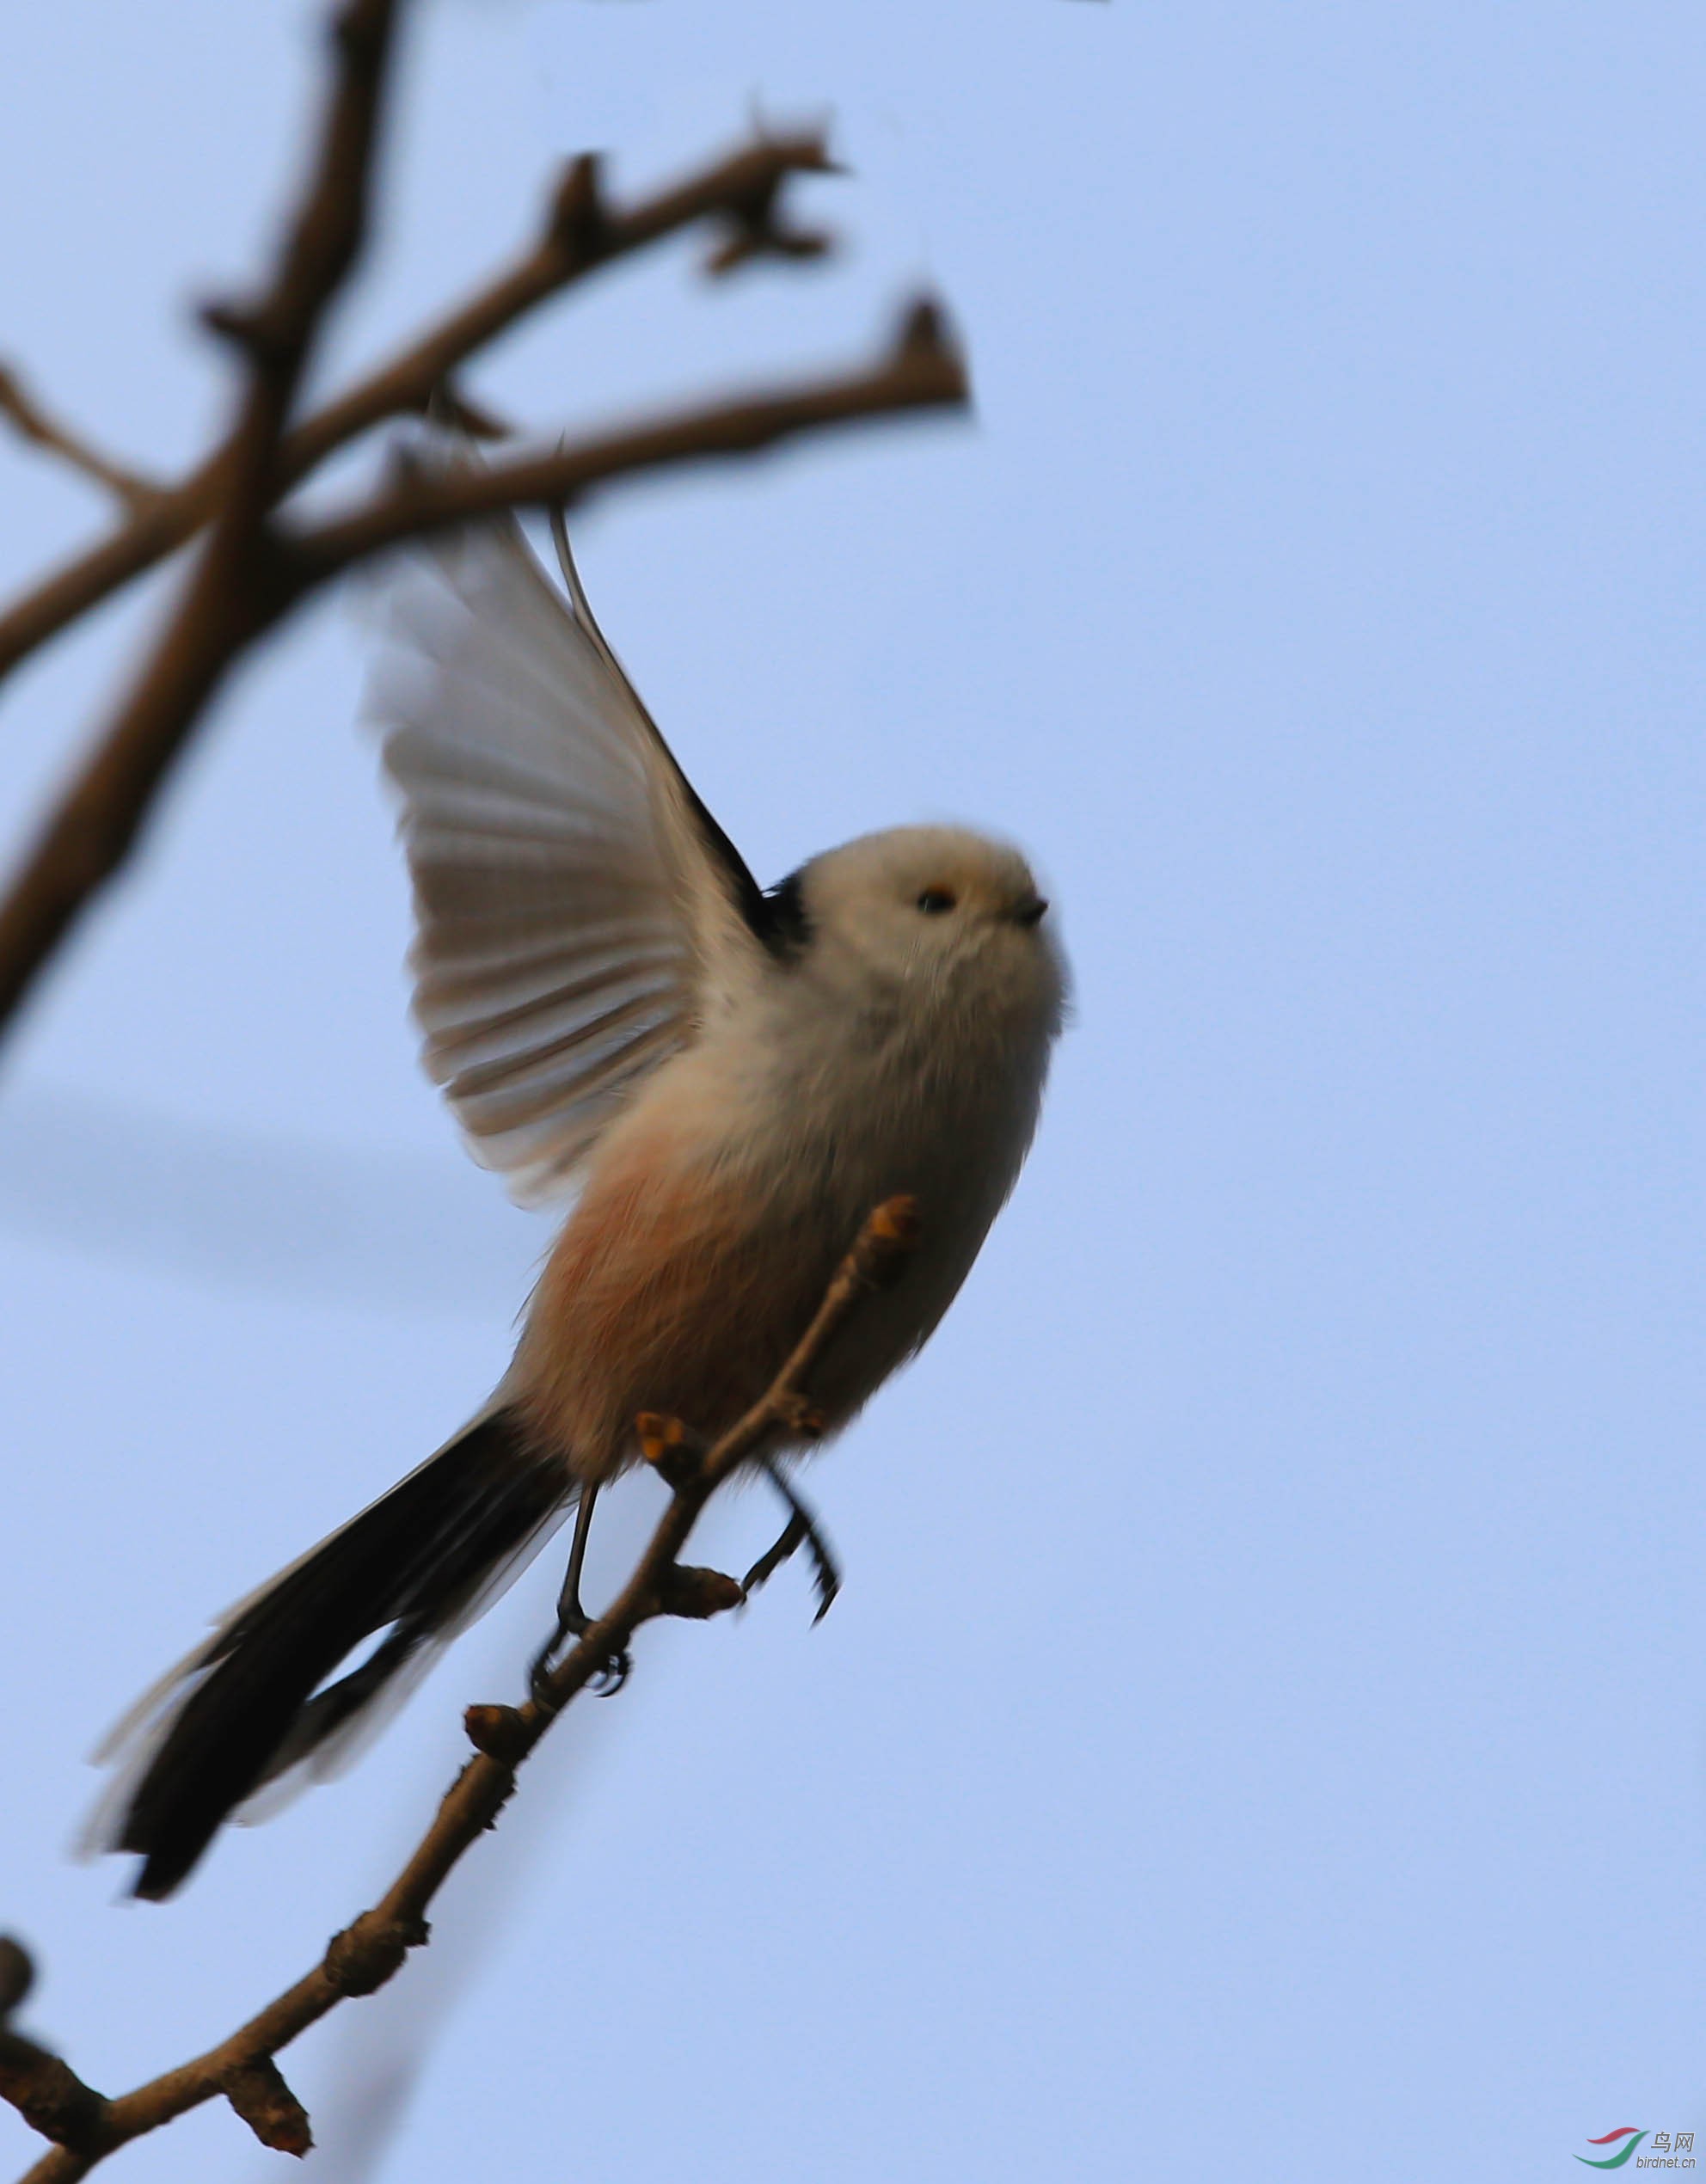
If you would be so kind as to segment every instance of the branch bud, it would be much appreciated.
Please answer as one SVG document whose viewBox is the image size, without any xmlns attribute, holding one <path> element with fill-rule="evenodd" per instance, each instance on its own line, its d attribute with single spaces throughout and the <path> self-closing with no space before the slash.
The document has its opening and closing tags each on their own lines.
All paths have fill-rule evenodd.
<svg viewBox="0 0 1706 2184">
<path fill-rule="evenodd" d="M 425 1945 L 429 1937 L 429 1927 L 424 1919 L 400 1921 L 377 1918 L 370 1912 L 331 1938 L 323 1961 L 324 1974 L 341 1995 L 352 1997 L 371 1994 L 386 1983 L 402 1965 L 410 1948 Z"/>
<path fill-rule="evenodd" d="M 469 1706 L 463 1715 L 464 1730 L 476 1750 L 506 1766 L 512 1766 L 526 1754 L 525 1725 L 519 1710 L 507 1705 L 486 1703 Z"/>
<path fill-rule="evenodd" d="M 221 2078 L 222 2089 L 233 2111 L 247 2124 L 262 2145 L 301 2158 L 311 2150 L 314 2144 L 309 2116 L 271 2057 L 262 2056 L 233 2066 Z"/>
<path fill-rule="evenodd" d="M 694 1620 L 705 1620 L 746 1603 L 746 1589 L 733 1577 L 708 1567 L 672 1564 L 664 1572 L 659 1581 L 657 1598 L 660 1614 Z"/>
<path fill-rule="evenodd" d="M 704 1451 L 701 1443 L 679 1419 L 648 1412 L 637 1415 L 635 1426 L 643 1457 L 675 1491 L 692 1482 L 700 1475 Z"/>
<path fill-rule="evenodd" d="M 553 192 L 547 214 L 547 238 L 578 264 L 592 262 L 604 253 L 607 223 L 601 193 L 600 162 L 595 153 L 581 153 L 569 162 Z"/>
<path fill-rule="evenodd" d="M 918 1241 L 922 1227 L 917 1199 L 902 1193 L 881 1203 L 867 1219 L 855 1248 L 858 1277 L 868 1285 L 882 1288 L 893 1280 Z"/>
</svg>

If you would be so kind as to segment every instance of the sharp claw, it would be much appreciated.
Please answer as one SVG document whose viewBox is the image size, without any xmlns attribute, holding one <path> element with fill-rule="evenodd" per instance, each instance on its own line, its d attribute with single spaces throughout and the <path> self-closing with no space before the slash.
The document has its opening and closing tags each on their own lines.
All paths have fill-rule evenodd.
<svg viewBox="0 0 1706 2184">
<path fill-rule="evenodd" d="M 765 1583 L 779 1567 L 792 1555 L 808 1537 L 808 1530 L 803 1519 L 795 1516 L 769 1550 L 754 1563 L 742 1581 L 744 1590 L 750 1594 Z"/>
<path fill-rule="evenodd" d="M 558 1650 L 572 1635 L 563 1621 L 560 1619 L 551 1635 L 533 1659 L 529 1670 L 529 1685 L 531 1696 L 537 1703 L 546 1703 L 546 1688 L 554 1668 Z"/>
<path fill-rule="evenodd" d="M 813 1618 L 814 1624 L 822 1620 L 841 1590 L 841 1574 L 823 1537 L 807 1515 L 797 1512 L 783 1532 L 770 1549 L 753 1564 L 743 1581 L 743 1588 L 750 1596 L 802 1546 L 807 1547 L 812 1560 L 813 1581 L 819 1601 Z"/>
<path fill-rule="evenodd" d="M 578 1642 L 584 1632 L 560 1629 L 533 1660 L 529 1675 L 530 1692 L 536 1703 L 549 1704 L 549 1682 L 559 1664 L 558 1649 L 568 1642 Z M 588 1680 L 597 1696 L 612 1696 L 623 1687 L 632 1670 L 632 1657 L 625 1648 L 608 1656 Z"/>
<path fill-rule="evenodd" d="M 609 1656 L 594 1675 L 592 1685 L 596 1695 L 602 1697 L 613 1696 L 623 1688 L 632 1671 L 632 1657 L 625 1648 Z"/>
</svg>

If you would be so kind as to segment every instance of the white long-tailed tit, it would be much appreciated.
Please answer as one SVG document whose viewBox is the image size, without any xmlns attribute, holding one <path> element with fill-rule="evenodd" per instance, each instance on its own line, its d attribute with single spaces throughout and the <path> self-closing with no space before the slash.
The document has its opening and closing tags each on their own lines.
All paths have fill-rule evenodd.
<svg viewBox="0 0 1706 2184">
<path fill-rule="evenodd" d="M 821 854 L 765 893 L 694 791 L 598 629 L 561 538 L 568 596 L 549 580 L 511 521 L 415 556 L 395 584 L 394 630 L 374 699 L 414 890 L 419 935 L 411 960 L 426 1058 L 479 1161 L 503 1171 L 523 1202 L 577 1194 L 531 1298 L 511 1368 L 474 1420 L 390 1492 L 239 1604 L 120 1725 L 101 1755 L 120 1770 L 90 1830 L 94 1846 L 143 1854 L 135 1893 L 163 1899 L 184 1880 L 228 1813 L 289 1780 L 330 1774 L 376 1715 L 477 1614 L 572 1506 L 580 1510 L 557 1639 L 578 1631 L 580 1558 L 597 1488 L 637 1459 L 636 1414 L 664 1412 L 715 1438 L 764 1394 L 803 1330 L 866 1216 L 896 1193 L 917 1199 L 921 1240 L 896 1284 L 864 1302 L 823 1355 L 810 1396 L 832 1433 L 928 1338 L 965 1278 L 1028 1150 L 1064 1003 L 1065 972 L 1030 870 L 1016 850 L 954 827 L 899 827 Z"/>
</svg>

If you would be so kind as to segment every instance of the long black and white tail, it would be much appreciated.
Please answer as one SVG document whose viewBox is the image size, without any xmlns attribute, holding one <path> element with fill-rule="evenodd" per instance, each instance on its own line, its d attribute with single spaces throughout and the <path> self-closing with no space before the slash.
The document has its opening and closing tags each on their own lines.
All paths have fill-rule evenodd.
<svg viewBox="0 0 1706 2184">
<path fill-rule="evenodd" d="M 573 1505 L 574 1481 L 562 1461 L 529 1450 L 506 1412 L 483 1416 L 377 1501 L 236 1606 L 208 1639 L 138 1702 L 96 1756 L 121 1770 L 91 1822 L 84 1847 L 142 1854 L 133 1893 L 156 1901 L 171 1894 L 186 1878 L 228 1814 L 287 1775 L 317 1780 L 339 1770 L 376 1723 L 412 1686 L 440 1646 L 482 1613 Z M 363 1640 L 379 1641 L 359 1662 L 328 1683 Z"/>
</svg>

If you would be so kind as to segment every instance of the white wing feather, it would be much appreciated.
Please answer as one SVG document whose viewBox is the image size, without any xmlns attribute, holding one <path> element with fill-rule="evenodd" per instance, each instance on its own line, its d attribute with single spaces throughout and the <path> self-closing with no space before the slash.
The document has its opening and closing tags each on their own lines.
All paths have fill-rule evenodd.
<svg viewBox="0 0 1706 2184">
<path fill-rule="evenodd" d="M 697 801 L 592 618 L 576 579 L 571 600 L 550 584 L 512 521 L 483 525 L 408 563 L 392 592 L 389 646 L 369 702 L 403 807 L 400 829 L 413 878 L 419 935 L 410 959 L 426 1069 L 443 1087 L 476 1159 L 506 1173 L 513 1196 L 531 1204 L 560 1193 L 611 1114 L 642 1077 L 686 1042 L 721 994 L 746 981 L 764 955 L 742 897 L 758 891 Z"/>
</svg>

